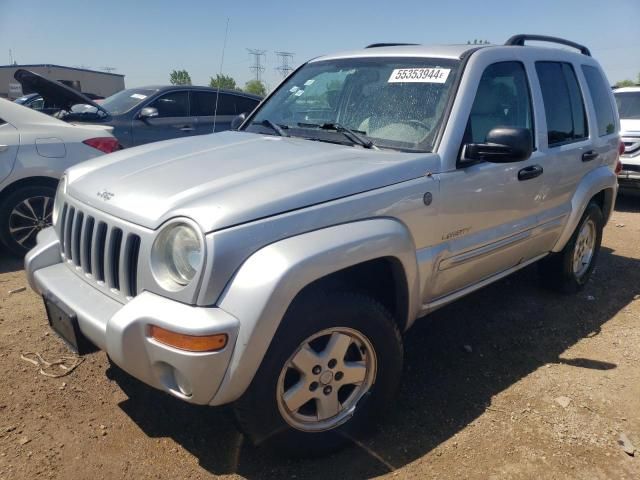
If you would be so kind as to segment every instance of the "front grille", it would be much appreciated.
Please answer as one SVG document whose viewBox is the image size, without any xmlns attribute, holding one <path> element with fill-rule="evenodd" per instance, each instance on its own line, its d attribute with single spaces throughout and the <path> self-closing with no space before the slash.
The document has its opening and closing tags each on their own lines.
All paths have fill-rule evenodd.
<svg viewBox="0 0 640 480">
<path fill-rule="evenodd" d="M 622 171 L 629 171 L 640 172 L 640 165 L 631 164 L 627 164 L 623 163 Z"/>
<path fill-rule="evenodd" d="M 137 295 L 137 277 L 138 259 L 140 247 L 140 237 L 137 233 L 126 232 L 121 228 L 94 217 L 69 203 L 65 203 L 62 209 L 58 230 L 61 242 L 61 250 L 64 259 L 72 264 L 86 276 L 116 292 L 128 297 L 133 297 Z"/>
</svg>

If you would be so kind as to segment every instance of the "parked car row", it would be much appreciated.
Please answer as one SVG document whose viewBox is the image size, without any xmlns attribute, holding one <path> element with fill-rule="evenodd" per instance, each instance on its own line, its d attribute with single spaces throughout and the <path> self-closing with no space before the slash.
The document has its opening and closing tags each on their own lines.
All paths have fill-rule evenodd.
<svg viewBox="0 0 640 480">
<path fill-rule="evenodd" d="M 117 140 L 112 133 L 113 128 L 107 125 L 81 125 L 71 124 L 0 98 L 0 242 L 13 253 L 22 255 L 35 244 L 37 233 L 51 224 L 54 196 L 59 178 L 65 170 L 73 165 L 106 153 L 110 153 L 121 148 Z"/>
<path fill-rule="evenodd" d="M 125 148 L 157 141 L 211 133 L 230 129 L 233 118 L 242 113 L 249 113 L 259 104 L 261 97 L 242 92 L 223 90 L 194 86 L 152 86 L 123 90 L 97 103 L 71 87 L 21 68 L 14 74 L 15 78 L 22 86 L 23 92 L 34 92 L 28 97 L 21 97 L 20 101 L 31 104 L 68 122 L 108 125 L 113 127 L 113 133 L 120 143 Z"/>
<path fill-rule="evenodd" d="M 232 120 L 240 114 L 250 112 L 260 103 L 260 97 L 246 93 L 191 86 L 155 86 L 124 90 L 97 102 L 86 95 L 62 83 L 50 80 L 32 72 L 20 69 L 14 76 L 27 94 L 12 103 L 5 100 L 0 100 L 0 242 L 13 253 L 22 255 L 34 245 L 37 232 L 51 225 L 53 201 L 57 183 L 64 170 L 73 165 L 105 153 L 157 141 L 206 134 L 230 129 Z"/>
</svg>

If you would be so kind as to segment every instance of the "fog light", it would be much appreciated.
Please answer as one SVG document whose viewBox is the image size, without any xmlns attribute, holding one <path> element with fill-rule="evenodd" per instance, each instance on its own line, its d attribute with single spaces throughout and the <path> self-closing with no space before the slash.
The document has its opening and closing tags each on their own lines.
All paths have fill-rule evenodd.
<svg viewBox="0 0 640 480">
<path fill-rule="evenodd" d="M 150 329 L 150 337 L 163 344 L 179 349 L 194 352 L 209 352 L 221 350 L 226 346 L 228 339 L 227 334 L 219 334 L 199 336 L 189 335 L 174 332 L 151 324 Z"/>
</svg>

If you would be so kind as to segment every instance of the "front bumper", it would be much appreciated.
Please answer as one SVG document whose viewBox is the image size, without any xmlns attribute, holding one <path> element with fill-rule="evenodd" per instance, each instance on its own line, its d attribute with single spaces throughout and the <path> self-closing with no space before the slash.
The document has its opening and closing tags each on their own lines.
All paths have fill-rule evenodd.
<svg viewBox="0 0 640 480">
<path fill-rule="evenodd" d="M 189 402 L 197 404 L 209 404 L 217 392 L 229 364 L 238 333 L 239 323 L 237 319 L 220 308 L 196 307 L 180 303 L 149 292 L 143 292 L 124 305 L 102 293 L 70 270 L 70 266 L 63 263 L 57 238 L 52 228 L 41 232 L 38 238 L 38 245 L 25 257 L 25 268 L 30 286 L 41 295 L 53 295 L 76 313 L 81 332 L 98 347 L 106 352 L 118 366 L 141 381 Z M 154 325 L 176 332 L 188 335 L 209 335 L 224 333 L 228 335 L 228 342 L 224 349 L 214 352 L 191 352 L 180 350 L 158 342 L 149 336 L 150 325 Z"/>
<path fill-rule="evenodd" d="M 622 160 L 623 166 L 622 171 L 618 175 L 618 181 L 620 189 L 627 189 L 640 190 L 640 165 L 625 165 L 624 158 Z"/>
</svg>

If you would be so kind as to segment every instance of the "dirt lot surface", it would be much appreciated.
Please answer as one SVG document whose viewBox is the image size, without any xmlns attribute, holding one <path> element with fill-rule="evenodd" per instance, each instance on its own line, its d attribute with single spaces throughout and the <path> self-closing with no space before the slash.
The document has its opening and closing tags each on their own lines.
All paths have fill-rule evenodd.
<svg viewBox="0 0 640 480">
<path fill-rule="evenodd" d="M 640 479 L 640 450 L 630 457 L 617 442 L 623 433 L 640 449 L 640 199 L 622 199 L 605 232 L 599 265 L 587 289 L 575 296 L 563 297 L 546 291 L 538 285 L 534 266 L 439 311 L 413 328 L 407 338 L 403 385 L 394 410 L 390 411 L 378 435 L 330 457 L 317 460 L 286 460 L 250 446 L 235 429 L 229 409 L 194 407 L 147 387 L 110 366 L 104 352 L 92 353 L 67 377 L 55 379 L 39 375 L 37 367 L 20 359 L 22 352 L 38 352 L 51 361 L 68 352 L 48 328 L 41 300 L 30 290 L 8 293 L 26 285 L 20 262 L 0 255 L 0 479 L 62 478 L 69 479 L 166 478 L 316 478 L 523 478 Z"/>
</svg>

